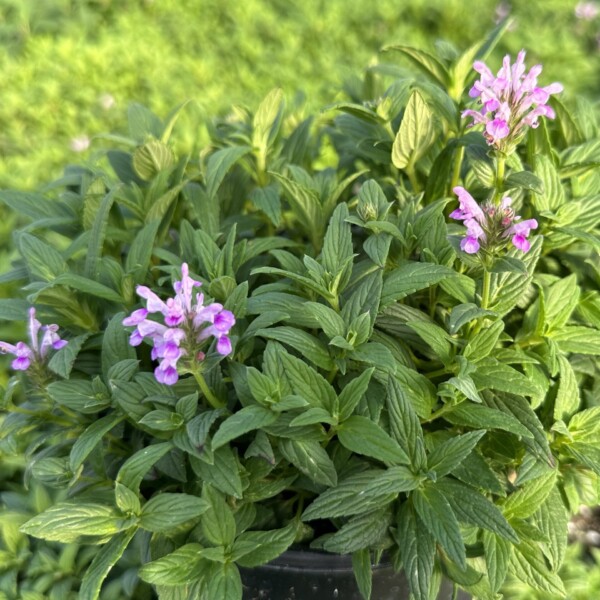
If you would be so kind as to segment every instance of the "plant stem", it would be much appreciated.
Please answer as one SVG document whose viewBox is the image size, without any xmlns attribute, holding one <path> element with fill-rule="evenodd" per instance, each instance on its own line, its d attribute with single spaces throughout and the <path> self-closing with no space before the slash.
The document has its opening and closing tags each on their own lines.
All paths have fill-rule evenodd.
<svg viewBox="0 0 600 600">
<path fill-rule="evenodd" d="M 487 309 L 489 304 L 490 296 L 491 272 L 484 268 L 483 275 L 483 281 L 481 301 L 480 307 L 483 309 Z"/>
<path fill-rule="evenodd" d="M 441 408 L 431 414 L 429 418 L 421 422 L 424 423 L 422 424 L 431 422 L 435 420 L 453 408 L 453 407 L 454 406 L 449 403 L 448 404 L 444 404 Z"/>
<path fill-rule="evenodd" d="M 222 408 L 226 405 L 217 398 L 208 386 L 204 377 L 202 374 L 195 370 L 194 369 L 193 374 L 204 396 L 211 406 L 216 409 Z"/>
<path fill-rule="evenodd" d="M 461 145 L 456 152 L 452 176 L 449 193 L 458 185 L 460 177 L 460 173 L 465 151 L 465 147 Z"/>
<path fill-rule="evenodd" d="M 414 194 L 418 194 L 421 190 L 417 179 L 416 174 L 412 161 L 406 166 L 405 170 L 411 185 Z"/>
<path fill-rule="evenodd" d="M 493 199 L 493 203 L 497 205 L 500 201 L 502 194 L 504 184 L 505 166 L 506 157 L 502 154 L 498 153 L 497 157 L 496 166 L 495 189 Z"/>
</svg>

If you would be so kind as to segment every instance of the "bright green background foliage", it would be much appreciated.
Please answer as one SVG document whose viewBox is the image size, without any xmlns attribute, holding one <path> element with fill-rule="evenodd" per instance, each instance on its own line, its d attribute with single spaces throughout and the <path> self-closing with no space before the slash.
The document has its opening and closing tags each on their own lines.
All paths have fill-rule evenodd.
<svg viewBox="0 0 600 600">
<path fill-rule="evenodd" d="M 378 51 L 386 44 L 406 44 L 430 50 L 439 38 L 465 48 L 493 27 L 498 8 L 496 0 L 482 0 L 472 4 L 461 0 L 381 0 L 371 3 L 343 0 L 248 0 L 244 2 L 209 0 L 0 0 L 0 41 L 7 50 L 0 57 L 0 187 L 30 188 L 59 174 L 66 163 L 80 159 L 70 148 L 71 138 L 124 130 L 126 105 L 135 99 L 161 115 L 188 98 L 194 100 L 183 117 L 179 143 L 190 149 L 207 139 L 200 124 L 208 117 L 228 110 L 233 103 L 254 107 L 275 85 L 283 88 L 289 100 L 306 101 L 308 112 L 340 99 L 341 84 L 350 85 L 367 65 L 374 65 L 381 59 L 401 65 L 398 55 L 378 57 Z M 595 37 L 600 22 L 577 21 L 574 14 L 575 0 L 514 1 L 511 13 L 516 19 L 514 30 L 505 36 L 495 56 L 527 48 L 529 65 L 537 58 L 544 63 L 544 81 L 560 78 L 569 94 L 598 91 L 600 58 Z M 100 103 L 103 94 L 110 94 L 115 100 L 115 107 L 105 110 Z M 102 145 L 94 141 L 92 151 Z"/>
</svg>

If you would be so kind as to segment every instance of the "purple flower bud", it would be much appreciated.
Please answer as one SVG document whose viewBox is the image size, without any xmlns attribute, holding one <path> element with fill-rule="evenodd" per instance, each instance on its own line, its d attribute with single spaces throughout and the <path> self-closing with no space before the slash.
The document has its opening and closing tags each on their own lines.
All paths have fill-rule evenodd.
<svg viewBox="0 0 600 600">
<path fill-rule="evenodd" d="M 461 250 L 469 254 L 474 254 L 478 252 L 480 248 L 480 244 L 476 238 L 469 236 L 462 239 L 460 244 Z"/>
<path fill-rule="evenodd" d="M 161 362 L 154 372 L 156 378 L 158 382 L 167 385 L 173 385 L 177 382 L 179 377 L 177 369 L 170 362 L 165 360 Z"/>
<path fill-rule="evenodd" d="M 232 347 L 231 342 L 228 336 L 224 335 L 218 338 L 216 348 L 218 353 L 224 356 L 229 355 L 232 351 Z"/>
</svg>

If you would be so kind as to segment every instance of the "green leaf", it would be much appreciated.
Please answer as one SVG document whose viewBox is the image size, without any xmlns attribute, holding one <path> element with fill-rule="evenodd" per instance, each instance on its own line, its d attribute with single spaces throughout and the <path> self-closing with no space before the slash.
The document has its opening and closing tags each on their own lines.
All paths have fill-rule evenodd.
<svg viewBox="0 0 600 600">
<path fill-rule="evenodd" d="M 459 376 L 451 378 L 443 383 L 443 385 L 453 387 L 463 394 L 467 398 L 473 402 L 479 403 L 483 402 L 479 394 L 472 378 L 467 375 L 459 375 Z"/>
<path fill-rule="evenodd" d="M 434 115 L 421 95 L 417 90 L 413 90 L 408 103 L 392 148 L 392 164 L 399 169 L 411 168 L 429 149 L 435 139 Z"/>
<path fill-rule="evenodd" d="M 135 172 L 143 181 L 150 181 L 162 171 L 164 171 L 172 167 L 175 161 L 175 156 L 171 148 L 165 143 L 156 139 L 151 139 L 135 149 L 133 156 L 132 165 Z"/>
<path fill-rule="evenodd" d="M 559 330 L 553 332 L 548 336 L 556 342 L 562 351 L 568 353 L 572 353 L 596 355 L 600 355 L 600 330 L 593 328 L 582 326 L 566 326 Z"/>
<path fill-rule="evenodd" d="M 561 355 L 558 356 L 560 378 L 554 406 L 554 419 L 567 421 L 569 416 L 578 410 L 580 403 L 580 392 L 578 383 L 572 366 L 568 359 Z"/>
<path fill-rule="evenodd" d="M 97 392 L 92 382 L 88 380 L 77 380 L 60 381 L 50 383 L 47 387 L 48 392 L 54 401 L 58 404 L 84 414 L 91 414 L 96 413 L 105 408 L 110 404 L 110 398 L 107 393 L 103 394 Z"/>
<path fill-rule="evenodd" d="M 267 563 L 280 555 L 288 549 L 294 541 L 297 533 L 298 527 L 297 521 L 291 521 L 287 526 L 281 529 L 265 531 L 249 531 L 242 533 L 237 537 L 232 550 L 232 558 L 239 565 L 246 568 L 253 568 L 263 564 Z"/>
<path fill-rule="evenodd" d="M 434 485 L 429 485 L 414 491 L 411 495 L 417 513 L 425 525 L 427 529 L 447 553 L 449 558 L 460 566 L 462 570 L 466 569 L 466 551 L 458 522 L 450 504 L 443 493 Z"/>
<path fill-rule="evenodd" d="M 26 216 L 35 221 L 39 220 L 40 218 L 47 219 L 55 218 L 61 216 L 68 217 L 71 213 L 67 205 L 55 201 L 38 192 L 11 190 L 0 190 L 0 202 L 2 202 L 14 212 Z"/>
<path fill-rule="evenodd" d="M 139 142 L 143 142 L 148 136 L 152 136 L 158 139 L 161 135 L 163 130 L 163 125 L 160 119 L 146 107 L 138 103 L 131 103 L 128 107 L 127 113 L 128 121 L 128 125 L 130 137 Z"/>
<path fill-rule="evenodd" d="M 24 533 L 50 541 L 57 541 L 65 543 L 77 542 L 82 536 L 106 537 L 130 528 L 134 523 L 115 512 L 114 508 L 96 503 L 74 502 L 61 502 L 51 506 L 45 511 L 26 522 L 20 529 Z"/>
<path fill-rule="evenodd" d="M 335 275 L 341 271 L 353 255 L 353 251 L 352 238 L 350 224 L 345 221 L 349 215 L 348 209 L 345 203 L 341 203 L 336 208 L 331 218 L 324 238 L 322 254 L 322 265 L 328 272 Z"/>
<path fill-rule="evenodd" d="M 123 420 L 125 416 L 120 414 L 110 413 L 93 422 L 76 440 L 70 452 L 69 462 L 71 471 L 76 472 L 89 455 L 100 442 L 105 434 L 107 433 Z"/>
<path fill-rule="evenodd" d="M 551 158 L 543 154 L 538 154 L 535 156 L 534 167 L 535 176 L 541 181 L 541 187 L 544 191 L 540 193 L 534 193 L 532 197 L 534 204 L 538 212 L 549 211 L 555 211 L 566 202 L 566 198 L 564 188 L 560 180 L 559 174 Z"/>
<path fill-rule="evenodd" d="M 108 223 L 109 214 L 115 199 L 115 193 L 118 188 L 117 186 L 107 194 L 102 200 L 95 215 L 94 221 L 91 229 L 89 233 L 89 238 L 85 264 L 84 269 L 84 276 L 88 279 L 95 279 L 98 275 L 98 264 L 102 255 L 102 251 Z"/>
<path fill-rule="evenodd" d="M 418 336 L 430 346 L 434 352 L 436 356 L 440 358 L 444 364 L 450 364 L 452 361 L 452 350 L 451 337 L 440 327 L 433 322 L 423 321 L 415 321 L 405 323 L 409 328 L 416 332 Z"/>
<path fill-rule="evenodd" d="M 569 516 L 560 492 L 558 488 L 554 487 L 542 505 L 534 516 L 535 523 L 549 541 L 548 543 L 543 546 L 544 552 L 550 561 L 552 571 L 556 573 L 562 565 L 568 544 Z"/>
<path fill-rule="evenodd" d="M 505 179 L 505 189 L 519 188 L 534 192 L 537 194 L 544 194 L 544 186 L 543 182 L 539 177 L 532 173 L 527 171 L 522 171 L 520 172 L 512 173 Z"/>
<path fill-rule="evenodd" d="M 490 586 L 493 592 L 497 592 L 505 581 L 512 552 L 512 545 L 508 540 L 492 533 L 484 530 L 483 535 L 483 541 L 487 571 Z"/>
<path fill-rule="evenodd" d="M 323 330 L 327 337 L 331 339 L 337 336 L 345 336 L 346 330 L 346 325 L 342 317 L 335 311 L 329 307 L 317 302 L 305 302 L 304 308 L 308 314 L 315 318 L 319 325 Z"/>
<path fill-rule="evenodd" d="M 213 455 L 213 463 L 210 464 L 193 456 L 190 457 L 191 464 L 194 471 L 199 478 L 209 483 L 223 493 L 238 498 L 242 498 L 242 483 L 239 471 L 239 466 L 233 451 L 229 446 L 225 445 L 216 450 Z"/>
<path fill-rule="evenodd" d="M 209 156 L 207 161 L 205 182 L 207 193 L 210 199 L 214 199 L 220 186 L 228 172 L 239 159 L 249 153 L 252 149 L 247 146 L 235 146 L 218 150 Z"/>
<path fill-rule="evenodd" d="M 419 68 L 436 82 L 444 88 L 449 84 L 449 75 L 445 66 L 436 58 L 430 54 L 422 50 L 402 45 L 385 46 L 382 51 L 387 52 L 393 51 L 401 53 L 409 59 L 413 64 Z"/>
<path fill-rule="evenodd" d="M 448 330 L 450 334 L 456 334 L 462 326 L 474 320 L 487 316 L 494 316 L 494 312 L 483 309 L 472 303 L 465 303 L 455 306 L 452 310 L 448 322 Z"/>
<path fill-rule="evenodd" d="M 153 466 L 157 462 L 168 452 L 174 447 L 169 441 L 157 444 L 151 445 L 141 449 L 123 463 L 117 475 L 117 481 L 121 483 L 133 491 L 138 491 L 142 480 L 145 475 Z"/>
<path fill-rule="evenodd" d="M 341 444 L 350 451 L 363 455 L 371 457 L 386 463 L 397 464 L 409 464 L 410 460 L 405 452 L 396 441 L 392 438 L 378 425 L 366 417 L 353 415 L 339 425 L 337 432 L 338 438 Z"/>
<path fill-rule="evenodd" d="M 480 493 L 468 485 L 446 478 L 435 485 L 443 492 L 458 520 L 481 528 L 503 537 L 514 543 L 518 543 L 519 539 L 514 531 L 497 506 Z"/>
<path fill-rule="evenodd" d="M 335 486 L 337 482 L 337 474 L 334 464 L 324 448 L 316 441 L 308 440 L 280 439 L 278 443 L 278 447 L 285 459 L 294 465 L 298 470 L 317 483 L 329 486 Z"/>
<path fill-rule="evenodd" d="M 261 406 L 255 405 L 251 405 L 243 408 L 228 418 L 222 423 L 212 439 L 212 448 L 215 450 L 232 440 L 250 431 L 257 429 L 261 429 L 265 426 L 269 425 L 277 419 L 277 414 Z"/>
<path fill-rule="evenodd" d="M 27 233 L 21 233 L 17 238 L 20 251 L 32 276 L 49 282 L 67 271 L 68 267 L 62 255 L 53 247 L 36 237 Z"/>
<path fill-rule="evenodd" d="M 282 215 L 281 202 L 277 186 L 273 184 L 265 187 L 257 187 L 253 189 L 249 196 L 250 200 L 255 207 L 265 213 L 271 222 L 276 227 L 280 227 Z"/>
<path fill-rule="evenodd" d="M 105 377 L 108 377 L 109 369 L 121 361 L 130 359 L 134 360 L 137 358 L 135 349 L 129 343 L 129 333 L 121 323 L 126 314 L 121 312 L 115 315 L 109 322 L 104 332 L 102 347 L 102 370 Z"/>
<path fill-rule="evenodd" d="M 48 368 L 55 373 L 65 379 L 69 377 L 75 361 L 85 341 L 89 338 L 90 333 L 81 335 L 69 340 L 68 344 L 53 355 L 48 363 Z"/>
<path fill-rule="evenodd" d="M 328 370 L 333 367 L 333 362 L 326 345 L 317 338 L 305 331 L 291 326 L 281 326 L 265 329 L 259 329 L 254 335 L 278 341 L 290 346 L 299 352 L 307 359 L 315 365 L 321 368 Z"/>
<path fill-rule="evenodd" d="M 518 421 L 514 416 L 486 406 L 467 404 L 461 403 L 445 414 L 443 418 L 453 424 L 475 428 L 494 429 L 499 429 L 526 438 L 533 438 L 533 434 Z"/>
<path fill-rule="evenodd" d="M 339 409 L 339 421 L 343 421 L 351 416 L 355 408 L 364 396 L 366 392 L 373 373 L 375 369 L 371 368 L 362 371 L 360 375 L 352 380 L 347 384 L 339 395 L 338 399 Z"/>
<path fill-rule="evenodd" d="M 202 490 L 202 498 L 209 507 L 203 514 L 201 525 L 203 534 L 210 543 L 219 546 L 229 547 L 235 541 L 236 527 L 235 520 L 232 512 L 224 496 L 210 485 L 204 482 Z"/>
<path fill-rule="evenodd" d="M 491 269 L 491 273 L 516 273 L 527 277 L 527 268 L 524 262 L 519 258 L 508 256 L 500 257 L 495 259 Z"/>
<path fill-rule="evenodd" d="M 410 463 L 414 470 L 418 472 L 426 466 L 427 462 L 423 433 L 419 419 L 408 398 L 410 390 L 407 386 L 392 376 L 388 379 L 387 396 L 387 405 L 390 422 L 390 429 L 394 438 L 400 445 L 403 450 L 410 458 Z"/>
<path fill-rule="evenodd" d="M 125 264 L 125 269 L 127 273 L 133 274 L 135 282 L 142 283 L 146 276 L 152 255 L 154 243 L 160 222 L 158 220 L 146 224 L 136 235 L 127 253 Z"/>
<path fill-rule="evenodd" d="M 151 562 L 142 565 L 138 572 L 139 576 L 142 580 L 155 585 L 177 586 L 191 583 L 203 577 L 202 563 L 206 561 L 201 557 L 202 546 L 195 543 L 189 543 L 178 548 L 173 552 Z"/>
<path fill-rule="evenodd" d="M 435 562 L 436 550 L 435 540 L 430 534 L 418 515 L 414 513 L 412 506 L 408 503 L 403 503 L 398 515 L 397 529 L 395 536 L 402 562 L 408 581 L 411 593 L 416 600 L 430 600 L 430 592 Z"/>
<path fill-rule="evenodd" d="M 222 600 L 240 600 L 242 597 L 242 583 L 239 571 L 235 564 L 231 563 L 213 563 L 207 575 L 207 582 L 206 597 Z"/>
<path fill-rule="evenodd" d="M 356 551 L 352 555 L 352 564 L 355 577 L 360 593 L 365 600 L 370 600 L 372 589 L 372 575 L 371 556 L 369 548 Z"/>
<path fill-rule="evenodd" d="M 439 283 L 443 280 L 455 276 L 456 272 L 453 269 L 440 265 L 429 263 L 408 262 L 393 270 L 384 281 L 381 299 L 381 306 L 384 307 L 392 303 L 418 291 Z"/>
<path fill-rule="evenodd" d="M 182 493 L 168 493 L 164 492 L 153 496 L 143 507 L 140 516 L 139 527 L 155 533 L 168 533 L 179 526 L 200 516 L 209 509 L 208 502 L 198 497 Z"/>
<path fill-rule="evenodd" d="M 332 414 L 336 401 L 336 395 L 333 388 L 322 375 L 303 361 L 287 353 L 282 353 L 278 356 L 281 362 L 286 376 L 290 383 L 294 393 L 306 399 L 311 406 L 323 408 Z"/>
<path fill-rule="evenodd" d="M 115 501 L 117 506 L 121 512 L 127 515 L 132 515 L 139 516 L 141 509 L 140 499 L 137 493 L 130 490 L 125 486 L 115 481 Z"/>
<path fill-rule="evenodd" d="M 134 535 L 136 531 L 134 528 L 117 534 L 96 553 L 82 580 L 78 596 L 79 600 L 97 600 L 100 595 L 100 590 L 103 582 L 112 568 L 122 556 Z"/>
<path fill-rule="evenodd" d="M 503 511 L 507 519 L 518 518 L 524 519 L 529 517 L 539 509 L 551 492 L 555 485 L 557 476 L 557 472 L 550 468 L 547 473 L 525 484 L 518 490 L 510 495 L 503 503 Z"/>
<path fill-rule="evenodd" d="M 123 303 L 123 299 L 121 295 L 113 289 L 103 284 L 83 276 L 69 272 L 60 275 L 53 280 L 52 285 L 63 285 L 74 289 L 88 295 L 121 304 Z"/>
<path fill-rule="evenodd" d="M 9 298 L 2 298 L 0 301 L 0 320 L 13 321 L 20 321 L 24 319 L 31 304 L 25 300 Z"/>
<path fill-rule="evenodd" d="M 331 416 L 329 412 L 321 408 L 314 407 L 304 411 L 290 422 L 290 426 L 294 427 L 306 425 L 311 425 L 317 423 L 327 423 L 331 425 L 337 425 L 337 420 Z"/>
<path fill-rule="evenodd" d="M 515 369 L 495 359 L 487 358 L 478 363 L 478 370 L 472 374 L 472 378 L 479 389 L 489 389 L 521 395 L 528 395 L 533 396 L 538 393 L 538 388 L 531 382 L 529 378 Z"/>
<path fill-rule="evenodd" d="M 504 321 L 499 319 L 487 327 L 482 328 L 468 343 L 463 352 L 464 357 L 474 362 L 477 362 L 487 357 L 495 347 L 504 329 Z"/>
<path fill-rule="evenodd" d="M 557 330 L 565 326 L 568 320 L 579 301 L 580 293 L 580 289 L 577 282 L 577 276 L 573 272 L 570 276 L 560 279 L 549 288 L 545 295 L 545 321 L 549 330 Z"/>
<path fill-rule="evenodd" d="M 259 150 L 261 154 L 266 155 L 267 150 L 277 134 L 283 114 L 284 104 L 284 98 L 283 91 L 279 88 L 275 88 L 267 95 L 261 103 L 254 116 L 253 123 L 252 143 L 253 147 Z"/>
<path fill-rule="evenodd" d="M 525 541 L 514 548 L 510 561 L 510 571 L 519 579 L 528 585 L 540 591 L 562 597 L 566 597 L 566 593 L 563 582 L 558 575 L 550 571 L 546 565 L 544 557 L 540 548 L 532 542 Z"/>
<path fill-rule="evenodd" d="M 385 509 L 363 514 L 353 517 L 335 533 L 326 539 L 324 545 L 324 549 L 328 552 L 343 554 L 349 554 L 355 552 L 364 548 L 368 548 L 381 542 L 382 538 L 387 534 L 390 523 L 390 513 Z"/>
<path fill-rule="evenodd" d="M 389 502 L 394 499 L 387 490 L 380 494 L 377 490 L 371 493 L 364 493 L 369 485 L 388 472 L 386 471 L 373 469 L 351 475 L 337 485 L 326 490 L 315 499 L 311 503 L 305 510 L 302 516 L 303 522 L 318 519 L 331 519 L 359 514 L 370 511 L 381 506 L 382 501 L 387 498 Z"/>
<path fill-rule="evenodd" d="M 438 479 L 443 477 L 452 471 L 469 455 L 486 432 L 484 431 L 475 431 L 460 435 L 449 439 L 436 447 L 429 456 L 427 466 L 428 470 L 435 472 Z"/>
</svg>

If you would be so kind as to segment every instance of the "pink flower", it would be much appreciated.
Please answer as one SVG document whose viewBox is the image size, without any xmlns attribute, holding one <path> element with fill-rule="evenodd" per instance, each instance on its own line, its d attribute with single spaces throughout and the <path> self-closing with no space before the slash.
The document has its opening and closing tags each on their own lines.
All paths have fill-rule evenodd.
<svg viewBox="0 0 600 600">
<path fill-rule="evenodd" d="M 146 300 L 146 308 L 138 309 L 123 320 L 123 325 L 136 327 L 129 340 L 130 345 L 137 346 L 145 339 L 150 339 L 153 345 L 151 359 L 160 361 L 154 372 L 157 380 L 167 385 L 174 385 L 178 380 L 178 363 L 184 356 L 186 361 L 203 359 L 205 355 L 198 346 L 212 336 L 216 341 L 216 352 L 224 356 L 232 353 L 232 345 L 228 335 L 235 322 L 235 316 L 218 303 L 214 303 L 204 306 L 204 295 L 199 293 L 194 296 L 194 288 L 201 286 L 201 282 L 193 280 L 189 275 L 188 265 L 184 263 L 181 268 L 182 278 L 173 285 L 175 296 L 164 301 L 150 289 L 144 286 L 138 286 L 137 291 L 138 295 Z M 163 323 L 150 319 L 147 315 L 159 313 L 163 318 Z"/>
<path fill-rule="evenodd" d="M 504 197 L 498 205 L 487 203 L 480 207 L 468 192 L 463 187 L 455 187 L 453 191 L 458 195 L 460 207 L 448 215 L 453 219 L 462 220 L 466 228 L 466 234 L 460 244 L 461 250 L 469 254 L 476 254 L 482 247 L 494 251 L 506 245 L 506 240 L 511 236 L 513 245 L 521 251 L 526 252 L 530 250 L 530 243 L 527 238 L 532 230 L 537 228 L 538 224 L 535 219 L 521 220 L 511 207 L 512 201 L 511 197 Z"/>
<path fill-rule="evenodd" d="M 9 353 L 16 357 L 12 362 L 11 365 L 14 370 L 28 370 L 32 363 L 45 364 L 50 349 L 58 350 L 66 346 L 68 342 L 60 338 L 58 334 L 58 325 L 54 324 L 44 326 L 37 320 L 35 308 L 31 307 L 29 311 L 29 321 L 28 325 L 29 341 L 29 345 L 21 341 L 14 345 L 0 341 L 0 353 L 4 354 Z"/>
<path fill-rule="evenodd" d="M 554 111 L 547 103 L 551 95 L 561 92 L 563 88 L 558 82 L 544 87 L 538 87 L 537 80 L 542 71 L 542 65 L 535 65 L 526 74 L 525 60 L 525 51 L 520 51 L 515 62 L 511 64 L 509 55 L 504 58 L 502 67 L 495 76 L 486 64 L 477 60 L 472 67 L 480 76 L 469 92 L 470 98 L 478 98 L 481 105 L 481 111 L 469 109 L 463 111 L 462 116 L 472 118 L 471 126 L 478 125 L 485 125 L 485 136 L 488 144 L 504 152 L 514 146 L 525 132 L 526 127 L 537 127 L 539 117 L 543 116 L 551 119 L 555 117 Z"/>
</svg>

